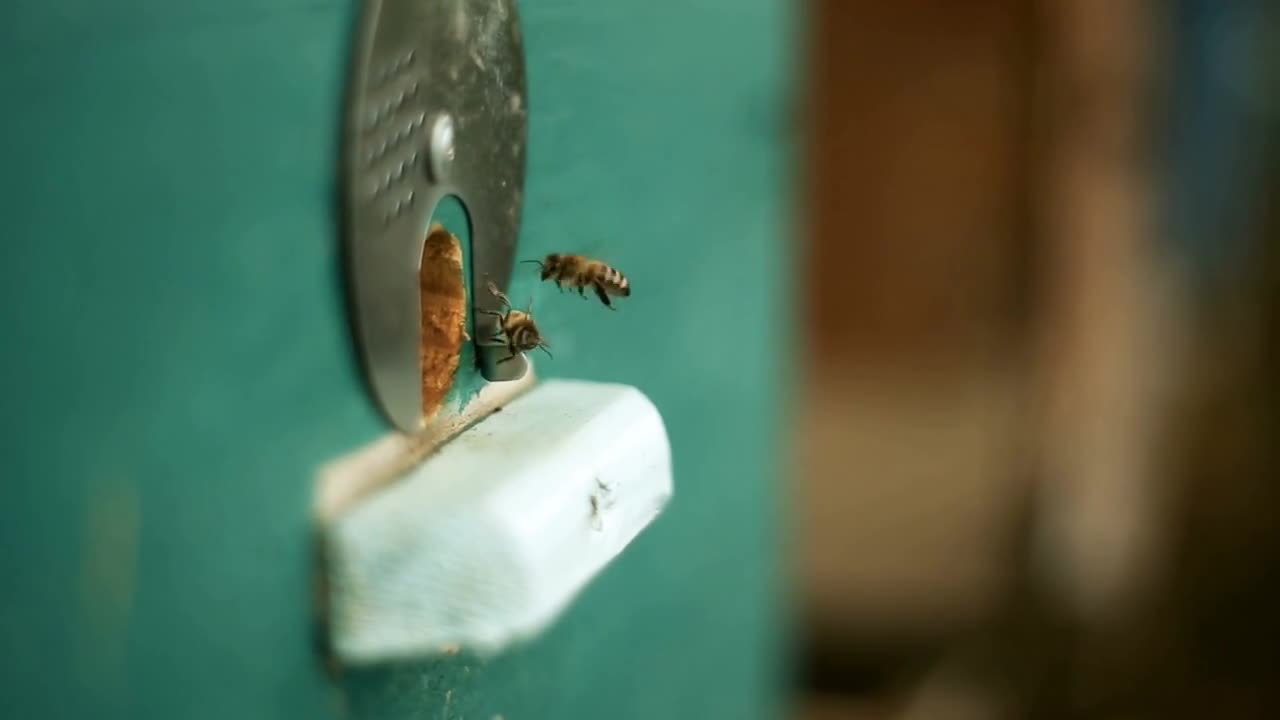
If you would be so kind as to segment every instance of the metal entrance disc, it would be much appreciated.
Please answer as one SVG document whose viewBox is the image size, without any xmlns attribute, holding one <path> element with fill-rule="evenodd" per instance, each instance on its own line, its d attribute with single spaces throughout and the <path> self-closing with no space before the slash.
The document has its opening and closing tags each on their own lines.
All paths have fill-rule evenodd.
<svg viewBox="0 0 1280 720">
<path fill-rule="evenodd" d="M 427 223 L 439 200 L 455 194 L 467 210 L 471 228 L 471 306 L 481 373 L 490 381 L 523 377 L 529 366 L 522 355 L 501 364 L 508 351 L 488 342 L 500 332 L 495 318 L 478 311 L 502 309 L 497 299 L 484 289 L 490 280 L 505 292 L 512 271 L 523 196 L 527 127 L 523 47 L 514 0 L 365 0 L 357 42 L 348 111 L 343 162 L 347 255 L 356 335 L 370 385 L 384 413 L 401 431 L 414 432 L 422 426 L 419 358 L 420 324 L 418 277 Z"/>
</svg>

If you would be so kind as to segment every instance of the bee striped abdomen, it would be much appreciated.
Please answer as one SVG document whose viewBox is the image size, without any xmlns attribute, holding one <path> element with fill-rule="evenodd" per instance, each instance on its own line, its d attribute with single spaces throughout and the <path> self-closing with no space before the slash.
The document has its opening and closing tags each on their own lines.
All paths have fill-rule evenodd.
<svg viewBox="0 0 1280 720">
<path fill-rule="evenodd" d="M 629 281 L 622 273 L 611 267 L 608 268 L 609 278 L 608 285 L 616 289 L 616 294 L 623 296 L 630 296 Z"/>
<path fill-rule="evenodd" d="M 512 312 L 507 320 L 504 330 L 507 335 L 510 345 L 521 350 L 529 349 L 538 343 L 538 334 L 530 318 L 525 313 Z"/>
<path fill-rule="evenodd" d="M 597 262 L 588 269 L 586 282 L 598 285 L 611 295 L 629 295 L 629 283 L 626 277 L 619 271 L 603 263 Z"/>
</svg>

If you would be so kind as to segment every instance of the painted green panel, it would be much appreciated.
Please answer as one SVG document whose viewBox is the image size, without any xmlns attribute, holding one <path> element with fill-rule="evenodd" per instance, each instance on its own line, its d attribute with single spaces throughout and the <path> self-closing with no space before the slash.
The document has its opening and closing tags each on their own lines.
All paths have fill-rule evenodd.
<svg viewBox="0 0 1280 720">
<path fill-rule="evenodd" d="M 0 12 L 0 203 L 5 219 L 0 255 L 0 392 L 4 445 L 0 563 L 3 591 L 0 711 L 7 717 L 333 718 L 345 710 L 361 718 L 746 718 L 778 715 L 783 662 L 778 535 L 779 414 L 786 378 L 784 190 L 787 184 L 783 113 L 790 14 L 782 0 L 523 2 L 530 94 L 531 147 L 521 257 L 570 248 L 607 257 L 630 275 L 636 292 L 614 313 L 523 279 L 511 289 L 516 300 L 536 293 L 542 330 L 555 342 L 556 358 L 538 365 L 544 375 L 621 381 L 642 387 L 665 413 L 673 443 L 678 495 L 665 516 L 623 555 L 544 638 L 485 664 L 466 657 L 353 673 L 335 685 L 321 671 L 310 636 L 309 506 L 315 467 L 385 431 L 361 383 L 346 327 L 338 249 L 335 172 L 347 54 L 356 8 L 350 2 L 10 0 Z"/>
</svg>

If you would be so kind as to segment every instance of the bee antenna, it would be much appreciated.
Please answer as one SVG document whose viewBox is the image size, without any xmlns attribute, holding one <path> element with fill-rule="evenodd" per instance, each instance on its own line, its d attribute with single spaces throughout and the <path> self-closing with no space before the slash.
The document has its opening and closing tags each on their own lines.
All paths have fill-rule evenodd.
<svg viewBox="0 0 1280 720">
<path fill-rule="evenodd" d="M 542 350 L 549 356 L 547 357 L 554 359 L 553 355 L 551 353 L 547 348 L 547 344 L 544 342 L 539 342 L 538 348 Z"/>
<path fill-rule="evenodd" d="M 520 262 L 520 264 L 536 264 L 541 267 L 545 264 L 540 260 L 525 260 Z"/>
</svg>

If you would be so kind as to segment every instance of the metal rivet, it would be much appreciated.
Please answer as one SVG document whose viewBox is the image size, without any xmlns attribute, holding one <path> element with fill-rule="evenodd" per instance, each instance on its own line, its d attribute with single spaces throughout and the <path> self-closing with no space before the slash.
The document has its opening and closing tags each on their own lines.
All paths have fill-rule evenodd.
<svg viewBox="0 0 1280 720">
<path fill-rule="evenodd" d="M 456 155 L 455 146 L 455 129 L 453 117 L 446 113 L 442 113 L 433 120 L 431 131 L 430 146 L 430 169 L 433 181 L 441 182 L 447 179 Z"/>
</svg>

